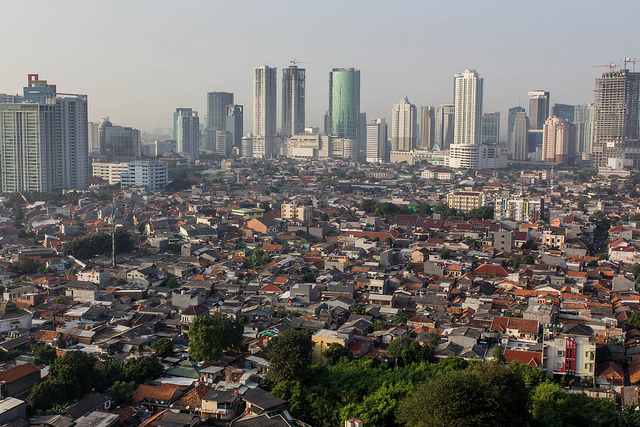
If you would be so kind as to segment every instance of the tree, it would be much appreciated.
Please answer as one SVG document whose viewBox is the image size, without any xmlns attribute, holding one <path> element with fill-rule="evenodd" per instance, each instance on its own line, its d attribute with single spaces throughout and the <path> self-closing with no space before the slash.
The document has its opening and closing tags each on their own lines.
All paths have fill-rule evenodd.
<svg viewBox="0 0 640 427">
<path fill-rule="evenodd" d="M 447 247 L 441 249 L 437 252 L 439 253 L 442 259 L 448 259 L 450 256 L 450 252 L 449 248 L 445 248 Z"/>
<path fill-rule="evenodd" d="M 307 368 L 311 361 L 311 357 L 312 343 L 310 330 L 288 330 L 270 339 L 267 346 L 266 353 L 270 364 L 266 379 L 276 384 L 284 380 L 304 380 Z"/>
<path fill-rule="evenodd" d="M 532 265 L 530 264 L 535 264 L 535 259 L 533 255 L 529 254 L 525 255 L 523 255 L 520 259 L 520 263 L 523 264 Z"/>
<path fill-rule="evenodd" d="M 130 401 L 136 389 L 137 385 L 134 381 L 127 382 L 121 381 L 115 381 L 113 385 L 108 389 L 107 394 L 114 402 L 117 405 L 122 405 L 122 404 Z"/>
<path fill-rule="evenodd" d="M 521 249 L 524 250 L 537 250 L 537 244 L 532 240 L 528 240 L 521 245 Z"/>
<path fill-rule="evenodd" d="M 263 211 L 268 212 L 271 210 L 271 206 L 269 202 L 267 201 L 263 201 L 259 203 L 259 208 L 265 210 Z"/>
<path fill-rule="evenodd" d="M 180 254 L 181 252 L 182 244 L 178 243 L 179 242 L 174 242 L 169 245 L 169 251 L 170 249 L 172 253 L 176 254 Z"/>
<path fill-rule="evenodd" d="M 529 418 L 527 407 L 528 393 L 521 378 L 509 368 L 493 364 L 480 364 L 471 370 L 458 370 L 446 372 L 420 387 L 406 399 L 400 403 L 397 420 L 411 427 L 434 426 L 505 426 L 526 425 Z"/>
<path fill-rule="evenodd" d="M 349 359 L 347 360 L 353 359 L 353 352 L 346 347 L 338 343 L 331 343 L 327 349 L 322 352 L 322 357 L 330 364 L 334 364 L 344 358 Z"/>
<path fill-rule="evenodd" d="M 65 271 L 65 276 L 72 276 L 76 274 L 77 273 L 75 269 L 76 268 L 70 268 Z"/>
<path fill-rule="evenodd" d="M 164 373 L 164 369 L 156 357 L 144 356 L 142 357 L 132 358 L 128 360 L 123 367 L 121 378 L 128 383 L 132 381 L 138 384 L 142 384 L 148 381 L 153 380 L 159 377 Z"/>
<path fill-rule="evenodd" d="M 250 268 L 254 268 L 266 264 L 270 261 L 270 257 L 263 249 L 257 249 L 253 251 L 252 257 L 245 261 L 245 267 Z"/>
<path fill-rule="evenodd" d="M 173 348 L 174 342 L 169 338 L 162 338 L 152 344 L 152 348 L 156 351 L 156 354 L 160 357 L 167 357 L 173 355 Z"/>
<path fill-rule="evenodd" d="M 493 357 L 493 361 L 498 364 L 503 365 L 506 363 L 506 358 L 501 347 L 497 344 L 494 348 L 492 355 Z"/>
<path fill-rule="evenodd" d="M 231 350 L 240 350 L 242 343 L 242 328 L 236 321 L 222 313 L 217 312 L 213 315 L 198 317 L 193 321 L 189 334 L 189 354 L 197 360 L 203 361 L 216 360 L 222 357 L 224 351 Z"/>
<path fill-rule="evenodd" d="M 17 261 L 11 263 L 9 267 L 10 270 L 18 274 L 24 275 L 27 274 L 32 274 L 36 273 L 38 269 L 43 265 L 38 263 L 28 256 L 20 255 Z"/>
<path fill-rule="evenodd" d="M 635 329 L 640 329 L 640 312 L 636 312 L 631 315 L 627 321 L 628 325 Z"/>
<path fill-rule="evenodd" d="M 401 337 L 393 340 L 388 347 L 389 356 L 394 360 L 396 364 L 404 365 L 408 365 L 412 363 L 418 363 L 423 361 L 427 361 L 430 357 L 427 347 L 425 347 L 407 337 Z"/>
<path fill-rule="evenodd" d="M 352 314 L 361 315 L 366 315 L 366 310 L 365 306 L 361 305 L 356 305 L 358 306 L 354 306 L 351 311 Z"/>
<path fill-rule="evenodd" d="M 33 346 L 31 351 L 34 356 L 34 364 L 38 364 L 51 365 L 55 360 L 57 356 L 57 351 L 53 346 L 47 345 L 42 346 Z"/>
</svg>

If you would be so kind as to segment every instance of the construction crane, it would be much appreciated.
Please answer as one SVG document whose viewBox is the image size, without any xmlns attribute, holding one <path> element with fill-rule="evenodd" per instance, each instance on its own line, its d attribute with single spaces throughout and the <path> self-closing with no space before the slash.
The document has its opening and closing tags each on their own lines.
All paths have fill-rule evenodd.
<svg viewBox="0 0 640 427">
<path fill-rule="evenodd" d="M 601 68 L 605 67 L 609 68 L 610 72 L 615 72 L 617 65 L 612 62 L 611 62 L 607 65 L 600 65 L 590 67 L 592 68 Z"/>
<path fill-rule="evenodd" d="M 294 65 L 292 66 L 297 66 L 297 64 L 308 64 L 311 62 L 298 61 L 295 59 L 293 60 L 291 60 L 290 63 Z"/>
<path fill-rule="evenodd" d="M 635 73 L 635 66 L 636 62 L 640 62 L 637 58 L 623 57 L 625 58 L 614 60 L 617 61 L 621 61 L 623 64 L 625 71 L 627 68 L 627 64 L 629 63 L 633 63 L 633 70 Z"/>
</svg>

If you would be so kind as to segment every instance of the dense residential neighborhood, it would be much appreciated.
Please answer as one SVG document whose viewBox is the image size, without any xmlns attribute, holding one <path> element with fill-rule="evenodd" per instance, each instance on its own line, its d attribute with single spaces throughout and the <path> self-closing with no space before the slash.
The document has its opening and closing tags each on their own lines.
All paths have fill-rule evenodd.
<svg viewBox="0 0 640 427">
<path fill-rule="evenodd" d="M 557 168 L 534 162 L 522 169 L 462 171 L 422 163 L 377 165 L 350 163 L 339 160 L 314 161 L 242 159 L 215 164 L 203 159 L 195 166 L 170 166 L 171 185 L 163 189 L 94 185 L 86 192 L 4 194 L 0 211 L 0 263 L 2 267 L 0 425 L 30 426 L 198 426 L 386 425 L 389 421 L 413 425 L 407 403 L 422 380 L 399 393 L 386 418 L 373 419 L 353 396 L 327 411 L 304 406 L 294 387 L 320 387 L 312 382 L 335 374 L 337 364 L 374 370 L 381 376 L 413 369 L 436 384 L 439 370 L 462 370 L 483 380 L 478 366 L 522 366 L 537 374 L 538 387 L 556 385 L 558 394 L 580 394 L 601 402 L 621 418 L 638 402 L 640 378 L 640 265 L 640 175 Z M 533 411 L 533 423 L 543 423 L 542 413 Z M 307 348 L 299 357 L 285 349 Z M 336 418 L 318 418 L 323 411 Z"/>
</svg>

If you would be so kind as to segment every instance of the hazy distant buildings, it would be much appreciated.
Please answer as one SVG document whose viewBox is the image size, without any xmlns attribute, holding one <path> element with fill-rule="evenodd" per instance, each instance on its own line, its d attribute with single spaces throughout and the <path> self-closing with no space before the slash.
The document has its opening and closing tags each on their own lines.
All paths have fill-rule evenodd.
<svg viewBox="0 0 640 427">
<path fill-rule="evenodd" d="M 282 86 L 282 136 L 287 137 L 299 134 L 304 132 L 305 124 L 305 69 L 293 66 L 283 69 Z"/>
<path fill-rule="evenodd" d="M 499 142 L 500 130 L 500 112 L 494 112 L 492 113 L 484 113 L 482 117 L 482 135 L 481 142 L 484 144 L 491 144 L 495 145 Z"/>
<path fill-rule="evenodd" d="M 98 131 L 99 123 L 93 122 L 88 122 L 88 149 L 90 153 L 94 153 L 99 154 L 100 149 Z"/>
<path fill-rule="evenodd" d="M 530 128 L 533 129 L 542 130 L 545 122 L 549 115 L 549 107 L 550 93 L 542 90 L 528 92 L 529 98 L 529 120 Z"/>
<path fill-rule="evenodd" d="M 528 156 L 528 146 L 529 124 L 529 120 L 525 112 L 521 111 L 522 112 L 516 112 L 514 117 L 512 133 L 511 134 L 512 147 L 510 148 L 511 154 L 513 160 L 527 160 Z"/>
<path fill-rule="evenodd" d="M 425 149 L 430 149 L 434 146 L 435 142 L 436 122 L 436 112 L 434 107 L 425 106 L 421 108 L 420 123 L 420 130 L 419 134 L 420 138 L 420 148 Z"/>
<path fill-rule="evenodd" d="M 352 68 L 335 68 L 330 72 L 329 91 L 329 133 L 337 137 L 347 138 L 358 141 L 359 137 L 360 109 L 360 70 Z"/>
<path fill-rule="evenodd" d="M 437 151 L 449 149 L 454 140 L 455 105 L 451 104 L 442 104 L 437 110 L 436 116 L 435 145 L 431 147 L 435 151 Z"/>
<path fill-rule="evenodd" d="M 115 126 L 111 123 L 107 117 L 98 125 L 98 139 L 100 156 L 107 161 L 122 160 L 131 160 L 140 155 L 140 131 L 131 127 Z"/>
<path fill-rule="evenodd" d="M 276 135 L 276 112 L 277 102 L 276 98 L 277 84 L 277 68 L 273 67 L 269 67 L 265 65 L 253 69 L 253 134 L 260 137 Z"/>
<path fill-rule="evenodd" d="M 554 104 L 551 110 L 551 116 L 555 116 L 567 119 L 571 122 L 574 122 L 575 114 L 575 105 L 553 103 Z"/>
<path fill-rule="evenodd" d="M 174 134 L 177 145 L 177 149 L 179 153 L 188 153 L 191 160 L 195 160 L 199 158 L 200 135 L 199 120 L 198 113 L 190 108 L 178 108 L 174 114 Z"/>
<path fill-rule="evenodd" d="M 640 113 L 640 74 L 625 69 L 617 72 L 603 73 L 602 78 L 596 79 L 595 90 L 595 109 L 594 113 L 595 127 L 595 135 L 592 148 L 592 161 L 594 167 L 608 166 L 608 158 L 628 159 L 633 161 L 634 169 L 640 169 L 639 117 Z"/>
<path fill-rule="evenodd" d="M 556 162 L 571 166 L 575 164 L 575 126 L 567 119 L 554 116 L 547 119 L 543 128 L 542 161 L 549 162 Z"/>
<path fill-rule="evenodd" d="M 391 150 L 396 151 L 409 151 L 415 148 L 417 135 L 417 111 L 416 106 L 410 103 L 405 96 L 399 103 L 394 105 L 392 111 L 392 123 Z"/>
<path fill-rule="evenodd" d="M 227 92 L 207 92 L 207 119 L 206 130 L 226 130 L 227 106 L 234 104 L 234 94 Z"/>
<path fill-rule="evenodd" d="M 230 133 L 231 135 L 232 146 L 234 150 L 234 154 L 239 154 L 243 133 L 243 105 L 226 105 L 226 131 Z"/>
<path fill-rule="evenodd" d="M 366 161 L 372 163 L 380 163 L 388 161 L 387 150 L 387 125 L 384 118 L 376 118 L 366 126 L 367 139 L 366 154 Z"/>
<path fill-rule="evenodd" d="M 28 87 L 24 88 L 23 99 L 3 97 L 7 103 L 0 104 L 0 166 L 3 192 L 28 191 L 49 192 L 56 189 L 86 189 L 89 185 L 89 176 L 87 100 L 86 95 L 57 94 L 56 85 L 49 85 L 36 74 L 29 74 L 28 79 Z"/>
</svg>

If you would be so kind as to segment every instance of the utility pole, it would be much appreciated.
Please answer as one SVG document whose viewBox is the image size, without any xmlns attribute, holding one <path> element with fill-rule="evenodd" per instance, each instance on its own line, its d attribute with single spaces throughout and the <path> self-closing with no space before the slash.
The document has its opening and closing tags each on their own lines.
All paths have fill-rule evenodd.
<svg viewBox="0 0 640 427">
<path fill-rule="evenodd" d="M 115 194 L 112 200 L 111 228 L 112 240 L 112 267 L 115 273 L 116 263 L 116 230 L 115 211 L 116 207 L 115 198 Z"/>
</svg>

